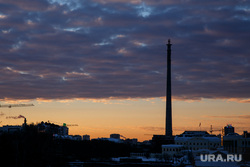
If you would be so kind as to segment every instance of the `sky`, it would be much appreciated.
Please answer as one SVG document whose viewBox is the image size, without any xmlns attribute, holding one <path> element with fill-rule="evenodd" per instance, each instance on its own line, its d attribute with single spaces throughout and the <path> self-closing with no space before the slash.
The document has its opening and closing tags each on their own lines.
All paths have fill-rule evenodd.
<svg viewBox="0 0 250 167">
<path fill-rule="evenodd" d="M 166 62 L 166 44 L 169 38 L 172 44 L 172 84 L 173 106 L 173 134 L 179 134 L 186 130 L 210 130 L 211 124 L 216 134 L 224 126 L 231 124 L 236 127 L 236 132 L 241 134 L 244 129 L 250 131 L 250 32 L 250 2 L 246 0 L 211 0 L 207 1 L 195 0 L 79 0 L 0 0 L 0 104 L 19 103 L 33 103 L 35 107 L 0 108 L 0 126 L 10 124 L 22 125 L 23 119 L 10 119 L 10 117 L 22 115 L 27 118 L 28 123 L 46 121 L 57 123 L 79 124 L 76 126 L 69 126 L 69 133 L 73 135 L 78 134 L 89 134 L 91 138 L 102 137 L 108 137 L 112 133 L 119 133 L 126 137 L 137 138 L 141 141 L 151 139 L 153 134 L 164 134 L 165 120 Z"/>
</svg>

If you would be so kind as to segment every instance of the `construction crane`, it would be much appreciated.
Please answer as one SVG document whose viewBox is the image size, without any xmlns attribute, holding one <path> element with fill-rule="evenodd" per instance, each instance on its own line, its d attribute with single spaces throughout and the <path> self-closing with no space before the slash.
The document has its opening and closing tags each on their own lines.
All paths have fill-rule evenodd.
<svg viewBox="0 0 250 167">
<path fill-rule="evenodd" d="M 7 107 L 7 108 L 18 107 L 23 107 L 34 106 L 34 104 L 10 104 L 2 105 L 0 104 L 1 109 L 2 108 Z"/>
<path fill-rule="evenodd" d="M 64 124 L 62 125 L 69 126 L 78 126 L 78 124 Z"/>
<path fill-rule="evenodd" d="M 119 136 L 123 138 L 126 140 L 127 138 L 125 136 L 121 135 Z"/>
<path fill-rule="evenodd" d="M 220 130 L 213 130 L 212 125 L 210 125 L 210 132 L 212 135 L 212 132 L 217 131 L 222 131 Z"/>
</svg>

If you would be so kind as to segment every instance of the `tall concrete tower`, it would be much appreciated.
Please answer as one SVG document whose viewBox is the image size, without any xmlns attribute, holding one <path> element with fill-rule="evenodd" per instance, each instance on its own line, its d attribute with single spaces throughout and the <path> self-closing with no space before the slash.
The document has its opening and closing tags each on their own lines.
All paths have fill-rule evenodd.
<svg viewBox="0 0 250 167">
<path fill-rule="evenodd" d="M 167 75 L 166 92 L 166 122 L 165 135 L 169 137 L 173 136 L 172 135 L 172 106 L 171 89 L 171 46 L 170 39 L 168 40 L 167 49 Z"/>
</svg>

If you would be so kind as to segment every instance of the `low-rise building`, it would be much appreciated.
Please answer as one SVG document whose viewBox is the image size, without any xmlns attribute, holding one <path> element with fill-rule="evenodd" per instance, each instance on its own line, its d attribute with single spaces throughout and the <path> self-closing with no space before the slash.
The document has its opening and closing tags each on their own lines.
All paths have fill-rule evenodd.
<svg viewBox="0 0 250 167">
<path fill-rule="evenodd" d="M 22 128 L 21 126 L 13 126 L 5 125 L 7 126 L 0 127 L 0 134 L 5 133 L 12 133 L 10 134 L 17 132 L 21 132 Z"/>
<path fill-rule="evenodd" d="M 250 154 L 250 132 L 249 134 L 246 130 L 243 134 L 244 135 L 240 135 L 236 133 L 230 133 L 225 136 L 223 136 L 223 145 L 224 149 L 228 151 L 230 153 L 244 154 L 245 153 Z"/>
<path fill-rule="evenodd" d="M 162 152 L 163 156 L 166 155 L 170 156 L 171 157 L 181 155 L 182 150 L 183 150 L 186 148 L 182 145 L 171 144 L 167 145 L 162 145 Z"/>
<path fill-rule="evenodd" d="M 112 142 L 117 143 L 124 143 L 124 141 L 120 139 L 112 138 L 98 138 L 93 140 L 97 140 L 108 141 Z"/>
<path fill-rule="evenodd" d="M 133 145 L 136 145 L 138 143 L 138 139 L 134 138 L 132 139 L 127 139 L 126 138 L 125 143 Z"/>
<path fill-rule="evenodd" d="M 120 136 L 122 135 L 118 134 L 110 134 L 110 138 L 116 139 L 120 139 Z"/>
<path fill-rule="evenodd" d="M 37 124 L 38 131 L 41 132 L 53 134 L 56 134 L 64 136 L 64 135 L 68 135 L 68 128 L 65 123 L 63 126 L 60 126 L 53 123 L 47 122 L 43 123 L 45 122 L 40 122 L 42 123 Z"/>
<path fill-rule="evenodd" d="M 90 139 L 90 135 L 83 135 L 82 139 L 86 141 L 86 140 L 89 141 Z"/>
<path fill-rule="evenodd" d="M 192 150 L 207 149 L 215 149 L 221 146 L 221 142 L 220 138 L 214 135 L 211 135 L 205 131 L 186 131 L 180 135 L 177 135 L 175 138 L 175 144 L 179 145 L 183 145 L 186 149 Z"/>
<path fill-rule="evenodd" d="M 79 141 L 83 140 L 82 139 L 82 136 L 78 135 L 74 135 L 70 137 L 72 137 L 72 140 Z"/>
</svg>

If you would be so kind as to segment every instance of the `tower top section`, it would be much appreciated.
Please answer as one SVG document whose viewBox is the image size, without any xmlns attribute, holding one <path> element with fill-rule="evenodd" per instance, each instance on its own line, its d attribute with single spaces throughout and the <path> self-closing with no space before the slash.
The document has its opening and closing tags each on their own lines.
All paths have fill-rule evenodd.
<svg viewBox="0 0 250 167">
<path fill-rule="evenodd" d="M 171 45 L 171 41 L 172 40 L 168 39 L 168 43 L 165 45 L 171 46 L 172 44 Z"/>
<path fill-rule="evenodd" d="M 171 44 L 172 46 L 170 39 L 168 39 L 168 43 L 165 45 L 167 45 L 167 49 L 170 50 L 171 50 Z"/>
</svg>

